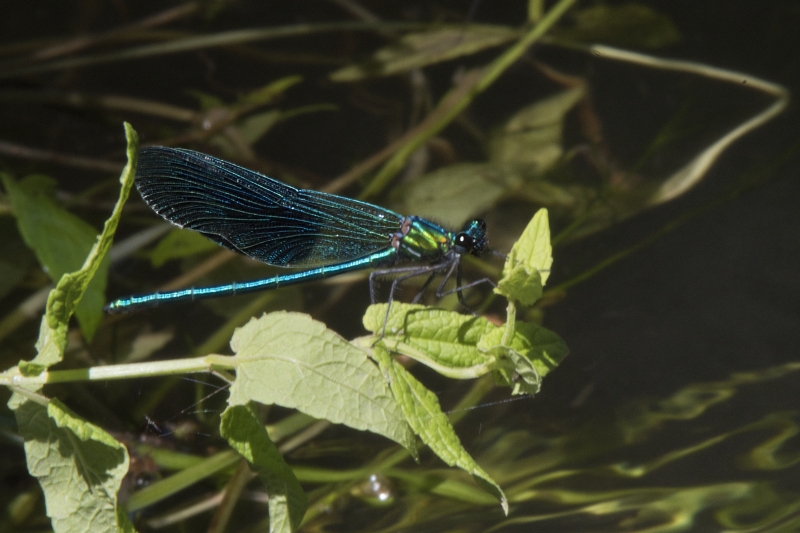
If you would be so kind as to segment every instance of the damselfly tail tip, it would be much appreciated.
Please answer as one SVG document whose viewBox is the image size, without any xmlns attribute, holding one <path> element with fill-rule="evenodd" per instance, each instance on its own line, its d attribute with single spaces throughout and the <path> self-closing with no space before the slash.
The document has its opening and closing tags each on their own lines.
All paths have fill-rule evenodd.
<svg viewBox="0 0 800 533">
<path fill-rule="evenodd" d="M 103 310 L 105 314 L 121 314 L 130 310 L 124 306 L 120 304 L 120 301 L 114 301 L 109 303 L 104 306 Z"/>
</svg>

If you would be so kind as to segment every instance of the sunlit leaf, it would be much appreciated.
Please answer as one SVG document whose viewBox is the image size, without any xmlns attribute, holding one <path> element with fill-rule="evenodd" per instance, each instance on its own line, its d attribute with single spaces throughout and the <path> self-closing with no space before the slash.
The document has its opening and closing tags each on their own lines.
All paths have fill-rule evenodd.
<svg viewBox="0 0 800 533">
<path fill-rule="evenodd" d="M 307 506 L 307 498 L 290 467 L 286 464 L 277 448 L 270 438 L 264 426 L 254 414 L 248 405 L 232 405 L 227 408 L 222 416 L 220 427 L 220 435 L 227 439 L 230 445 L 252 465 L 267 488 L 269 500 L 270 532 L 281 533 L 289 533 L 299 527 Z"/>
<path fill-rule="evenodd" d="M 542 379 L 561 362 L 568 352 L 567 346 L 557 334 L 537 324 L 519 322 L 515 322 L 514 334 L 507 346 L 503 345 L 504 328 L 496 328 L 481 339 L 479 348 L 487 353 L 496 356 L 495 377 L 504 385 L 512 387 L 512 393 L 534 395 L 539 391 Z"/>
<path fill-rule="evenodd" d="M 502 384 L 514 387 L 514 393 L 535 394 L 543 377 L 560 363 L 567 352 L 566 346 L 558 335 L 536 324 L 517 322 L 509 343 L 503 346 L 505 327 L 492 324 L 486 319 L 418 305 L 393 302 L 381 342 L 387 349 L 414 359 L 445 376 L 457 379 L 473 379 L 489 372 L 500 372 L 504 377 Z M 371 305 L 363 317 L 365 327 L 377 335 L 381 335 L 386 314 L 386 304 Z M 523 388 L 526 384 L 532 387 Z"/>
<path fill-rule="evenodd" d="M 331 74 L 330 79 L 337 82 L 351 82 L 368 77 L 387 76 L 468 55 L 508 42 L 520 36 L 517 30 L 503 26 L 470 24 L 462 27 L 445 27 L 421 33 L 407 34 L 398 43 L 380 49 L 368 60 L 362 64 L 345 67 Z"/>
<path fill-rule="evenodd" d="M 380 345 L 375 345 L 374 354 L 391 387 L 394 394 L 409 424 L 427 446 L 449 466 L 456 466 L 471 474 L 480 486 L 499 500 L 505 513 L 508 514 L 508 502 L 502 490 L 492 478 L 480 467 L 463 447 L 447 417 L 442 411 L 436 395 L 425 387 L 401 365 L 394 360 Z"/>
<path fill-rule="evenodd" d="M 542 287 L 547 281 L 552 263 L 552 250 L 548 217 L 546 209 L 540 209 L 533 218 L 507 256 L 503 271 L 503 276 L 496 287 L 495 292 L 502 295 L 511 300 L 517 300 L 526 305 L 531 305 L 542 296 Z"/>
<path fill-rule="evenodd" d="M 481 337 L 497 327 L 484 318 L 418 305 L 392 302 L 385 330 L 384 341 L 387 346 L 419 361 L 445 376 L 462 379 L 478 377 L 490 371 L 494 359 L 477 348 Z M 377 304 L 369 307 L 363 318 L 364 327 L 377 335 L 382 334 L 386 312 L 386 304 Z"/>
<path fill-rule="evenodd" d="M 511 347 L 521 354 L 531 362 L 540 376 L 545 377 L 549 372 L 557 367 L 568 353 L 568 349 L 564 341 L 555 333 L 537 324 L 517 321 L 515 331 Z"/>
<path fill-rule="evenodd" d="M 46 315 L 50 328 L 62 328 L 65 336 L 69 320 L 76 308 L 80 306 L 93 283 L 103 286 L 91 294 L 102 299 L 100 305 L 95 308 L 95 302 L 91 301 L 90 311 L 102 311 L 109 259 L 108 254 L 113 242 L 113 238 L 122 215 L 122 209 L 129 195 L 134 182 L 138 144 L 138 136 L 131 126 L 126 123 L 127 151 L 128 162 L 122 171 L 120 178 L 121 187 L 119 196 L 111 215 L 105 222 L 103 230 L 96 239 L 80 269 L 63 275 L 58 281 L 56 288 L 49 294 L 46 310 Z M 83 326 L 84 334 L 88 338 L 92 337 L 100 318 L 96 318 L 89 332 L 87 326 Z"/>
<path fill-rule="evenodd" d="M 620 5 L 599 4 L 585 9 L 576 10 L 571 13 L 574 24 L 553 28 L 552 37 L 591 43 L 602 43 L 627 48 L 660 48 L 680 42 L 681 36 L 677 28 L 669 17 L 642 3 L 628 3 Z"/>
<path fill-rule="evenodd" d="M 251 401 L 293 408 L 315 417 L 384 435 L 414 452 L 414 438 L 381 373 L 364 351 L 347 342 L 322 324 L 298 313 L 276 312 L 252 320 L 237 330 L 231 341 L 237 375 L 230 391 L 230 404 L 245 404 Z"/>
<path fill-rule="evenodd" d="M 399 212 L 410 213 L 434 220 L 448 227 L 457 228 L 464 222 L 490 209 L 510 189 L 520 186 L 523 180 L 513 166 L 475 163 L 464 163 L 444 167 L 397 188 L 394 194 L 396 207 Z"/>
<path fill-rule="evenodd" d="M 541 279 L 541 273 L 535 270 L 531 270 L 523 264 L 518 264 L 505 271 L 503 277 L 498 283 L 495 292 L 504 296 L 510 299 L 519 301 L 526 305 L 531 305 L 541 298 L 543 291 L 543 285 Z"/>
<path fill-rule="evenodd" d="M 103 532 L 134 531 L 124 512 L 119 512 L 118 492 L 122 481 L 128 470 L 129 458 L 125 447 L 100 428 L 80 418 L 57 400 L 50 400 L 46 406 L 15 394 L 8 405 L 15 410 L 20 435 L 25 439 L 25 450 L 29 472 L 38 479 L 45 497 L 47 512 L 55 533 L 71 533 L 80 531 Z"/>
<path fill-rule="evenodd" d="M 157 268 L 170 260 L 187 257 L 219 249 L 218 245 L 198 232 L 178 228 L 174 228 L 155 246 L 150 255 L 150 259 L 153 266 Z"/>
</svg>

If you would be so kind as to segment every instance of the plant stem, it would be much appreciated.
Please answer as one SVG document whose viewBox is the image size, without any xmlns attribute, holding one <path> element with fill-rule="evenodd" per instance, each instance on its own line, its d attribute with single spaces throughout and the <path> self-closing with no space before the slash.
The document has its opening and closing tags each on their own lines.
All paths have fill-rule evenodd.
<svg viewBox="0 0 800 533">
<path fill-rule="evenodd" d="M 183 374 L 190 373 L 210 373 L 215 370 L 235 369 L 234 357 L 212 354 L 196 358 L 101 366 L 81 369 L 47 371 L 35 376 L 26 376 L 16 373 L 16 367 L 10 371 L 0 376 L 0 385 L 12 386 L 35 385 L 82 381 L 98 381 Z"/>
</svg>

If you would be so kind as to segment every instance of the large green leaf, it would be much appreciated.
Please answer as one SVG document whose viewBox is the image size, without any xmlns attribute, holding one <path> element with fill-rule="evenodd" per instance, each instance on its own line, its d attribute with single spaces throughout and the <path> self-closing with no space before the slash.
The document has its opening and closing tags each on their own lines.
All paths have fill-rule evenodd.
<svg viewBox="0 0 800 533">
<path fill-rule="evenodd" d="M 385 304 L 372 305 L 366 312 L 363 321 L 366 328 L 381 338 L 383 346 L 395 353 L 407 356 L 433 369 L 442 375 L 456 379 L 472 379 L 493 371 L 502 384 L 511 386 L 515 394 L 535 394 L 539 389 L 541 378 L 558 365 L 567 352 L 566 344 L 556 334 L 539 325 L 517 322 L 511 332 L 507 334 L 507 326 L 495 326 L 486 319 L 418 305 L 393 302 L 387 318 Z M 374 336 L 363 339 L 365 345 L 371 346 L 374 342 Z"/>
<path fill-rule="evenodd" d="M 57 400 L 50 400 L 46 406 L 15 393 L 8 405 L 16 411 L 19 433 L 25 440 L 25 452 L 29 472 L 38 479 L 44 493 L 47 513 L 56 533 L 90 532 L 108 533 L 134 530 L 120 508 L 117 495 L 122 481 L 128 470 L 129 458 L 125 447 L 100 428 L 81 419 Z"/>
<path fill-rule="evenodd" d="M 478 348 L 497 359 L 493 369 L 495 378 L 499 383 L 511 387 L 513 395 L 523 394 L 534 395 L 539 392 L 543 378 L 561 362 L 568 352 L 567 346 L 557 334 L 537 324 L 522 322 L 515 322 L 510 342 L 506 340 L 506 328 L 495 328 L 481 339 Z"/>
<path fill-rule="evenodd" d="M 474 378 L 489 372 L 495 359 L 477 348 L 481 338 L 497 327 L 484 318 L 465 315 L 459 313 L 412 304 L 392 302 L 388 318 L 386 312 L 387 304 L 370 305 L 363 318 L 364 327 L 378 336 L 383 335 L 383 342 L 394 351 L 402 353 L 432 368 L 441 374 L 451 378 L 462 379 Z"/>
<path fill-rule="evenodd" d="M 252 320 L 235 332 L 231 341 L 231 347 L 236 354 L 233 359 L 237 375 L 230 391 L 230 405 L 246 404 L 252 401 L 297 409 L 311 416 L 384 435 L 414 452 L 415 448 L 414 437 L 379 370 L 364 351 L 347 342 L 335 333 L 306 315 L 297 313 L 277 312 Z"/>
<path fill-rule="evenodd" d="M 376 345 L 373 351 L 374 355 L 391 386 L 392 390 L 410 425 L 428 447 L 450 466 L 456 466 L 470 473 L 482 488 L 493 495 L 501 502 L 504 512 L 508 514 L 508 503 L 505 495 L 498 485 L 474 460 L 464 448 L 447 417 L 442 411 L 436 395 L 425 387 L 401 365 L 394 360 L 380 345 Z"/>
</svg>

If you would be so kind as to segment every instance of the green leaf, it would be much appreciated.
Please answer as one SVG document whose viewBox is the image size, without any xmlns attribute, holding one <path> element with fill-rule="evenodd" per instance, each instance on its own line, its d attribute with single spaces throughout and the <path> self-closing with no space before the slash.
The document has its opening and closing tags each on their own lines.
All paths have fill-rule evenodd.
<svg viewBox="0 0 800 533">
<path fill-rule="evenodd" d="M 236 405 L 227 407 L 221 418 L 220 434 L 228 440 L 229 444 L 252 465 L 267 488 L 269 500 L 270 532 L 290 533 L 298 528 L 307 508 L 307 498 L 292 470 L 286 463 L 265 429 L 253 412 L 251 406 Z"/>
<path fill-rule="evenodd" d="M 46 406 L 15 393 L 8 405 L 15 410 L 20 435 L 25 439 L 25 450 L 29 472 L 38 479 L 44 493 L 47 512 L 56 533 L 72 533 L 78 531 L 105 532 L 134 531 L 120 507 L 117 496 L 122 481 L 128 470 L 129 458 L 125 447 L 100 428 L 81 419 L 57 400 L 50 400 Z"/>
<path fill-rule="evenodd" d="M 55 182 L 46 176 L 29 176 L 18 182 L 6 174 L 2 174 L 2 180 L 16 217 L 20 233 L 28 246 L 33 250 L 39 262 L 53 281 L 57 282 L 65 273 L 80 269 L 95 240 L 97 233 L 93 227 L 57 204 L 53 196 Z M 107 264 L 87 295 L 84 304 L 78 308 L 78 320 L 86 337 L 91 338 L 102 316 L 102 311 L 107 273 Z"/>
<path fill-rule="evenodd" d="M 537 373 L 534 366 L 530 361 L 517 351 L 510 348 L 502 347 L 505 354 L 508 365 L 499 365 L 495 375 L 498 382 L 512 388 L 512 395 L 523 395 L 533 396 L 537 394 L 541 389 L 542 376 Z"/>
<path fill-rule="evenodd" d="M 440 28 L 420 33 L 406 34 L 398 43 L 380 49 L 365 63 L 345 67 L 331 74 L 330 79 L 336 82 L 349 82 L 376 76 L 387 76 L 468 55 L 511 41 L 519 37 L 519 31 L 504 26 L 471 24 L 466 26 Z"/>
<path fill-rule="evenodd" d="M 183 258 L 219 249 L 218 245 L 198 232 L 179 228 L 175 228 L 168 233 L 155 247 L 150 254 L 150 259 L 153 266 L 157 268 L 169 261 L 175 259 Z"/>
<path fill-rule="evenodd" d="M 387 348 L 408 356 L 432 368 L 441 374 L 456 379 L 474 378 L 489 372 L 495 363 L 494 357 L 477 348 L 482 337 L 497 328 L 484 318 L 465 315 L 459 313 L 413 304 L 392 302 L 383 341 Z M 387 304 L 377 304 L 369 307 L 363 318 L 364 327 L 377 335 L 381 335 L 386 317 Z"/>
<path fill-rule="evenodd" d="M 66 346 L 69 321 L 76 308 L 80 314 L 81 302 L 87 302 L 86 295 L 91 294 L 93 299 L 100 298 L 99 305 L 90 300 L 92 314 L 97 310 L 101 315 L 108 262 L 107 257 L 122 211 L 122 207 L 127 199 L 134 180 L 138 142 L 138 137 L 130 125 L 126 123 L 127 149 L 128 161 L 120 177 L 121 189 L 119 198 L 110 217 L 106 222 L 103 230 L 94 243 L 86 253 L 88 254 L 75 271 L 61 275 L 56 287 L 49 294 L 45 313 L 40 328 L 40 334 L 36 344 L 38 354 L 30 363 L 46 367 L 61 361 Z M 87 332 L 84 326 L 84 335 L 90 338 L 100 318 L 93 323 L 91 331 Z M 102 291 L 92 292 L 92 287 L 97 288 L 102 284 Z"/>
<path fill-rule="evenodd" d="M 543 291 L 543 286 L 540 272 L 532 270 L 521 264 L 517 264 L 507 270 L 504 270 L 504 274 L 494 291 L 510 299 L 522 302 L 525 305 L 532 305 L 541 298 Z"/>
<path fill-rule="evenodd" d="M 613 6 L 601 4 L 580 10 L 575 10 L 571 13 L 575 25 L 556 27 L 552 32 L 552 37 L 591 43 L 600 43 L 627 48 L 660 48 L 677 43 L 681 38 L 680 32 L 669 17 L 654 10 L 647 5 L 634 3 Z"/>
<path fill-rule="evenodd" d="M 407 356 L 431 368 L 444 376 L 456 379 L 472 379 L 493 371 L 502 384 L 513 387 L 513 394 L 537 394 L 542 379 L 549 371 L 556 367 L 567 353 L 566 345 L 556 334 L 536 324 L 516 322 L 513 331 L 507 332 L 508 328 L 495 326 L 485 319 L 418 305 L 393 302 L 381 342 L 390 351 Z M 363 319 L 365 327 L 376 335 L 381 335 L 386 314 L 386 304 L 371 305 Z M 371 346 L 375 337 L 367 337 L 365 343 Z M 511 341 L 504 345 L 506 335 Z"/>
<path fill-rule="evenodd" d="M 236 379 L 231 387 L 229 403 L 235 405 L 255 401 L 265 404 L 275 404 L 297 409 L 316 418 L 322 418 L 358 429 L 371 431 L 388 437 L 415 453 L 414 437 L 380 372 L 364 352 L 306 315 L 297 313 L 277 312 L 252 320 L 234 333 L 230 344 L 235 353 Z"/>
<path fill-rule="evenodd" d="M 552 370 L 556 368 L 568 353 L 568 349 L 564 341 L 555 333 L 537 324 L 517 321 L 515 328 L 515 334 L 512 340 L 511 348 L 531 362 L 539 376 L 543 378 Z"/>
<path fill-rule="evenodd" d="M 398 200 L 394 204 L 399 212 L 414 213 L 420 216 L 434 220 L 448 227 L 457 227 L 467 220 L 487 211 L 510 189 L 520 186 L 524 180 L 512 165 L 464 163 L 444 167 L 421 177 L 396 189 L 392 196 Z"/>
<path fill-rule="evenodd" d="M 63 275 L 48 298 L 46 316 L 50 327 L 62 331 L 65 336 L 69 319 L 88 293 L 89 288 L 100 279 L 103 290 L 96 293 L 102 300 L 97 308 L 92 301 L 92 311 L 97 310 L 102 313 L 107 272 L 109 263 L 108 254 L 113 242 L 113 238 L 122 215 L 122 209 L 129 196 L 135 177 L 138 146 L 138 136 L 131 126 L 125 122 L 128 161 L 122 172 L 120 178 L 121 187 L 119 197 L 110 216 L 105 222 L 103 230 L 97 238 L 79 270 Z M 84 327 L 84 334 L 90 339 L 98 323 L 95 324 L 89 335 Z"/>
<path fill-rule="evenodd" d="M 503 276 L 494 292 L 504 296 L 510 300 L 516 300 L 526 305 L 531 305 L 542 296 L 542 287 L 547 281 L 552 263 L 552 247 L 550 241 L 549 223 L 546 209 L 540 209 L 535 215 L 511 250 L 506 259 L 503 271 Z"/>
<path fill-rule="evenodd" d="M 505 513 L 508 514 L 508 503 L 505 495 L 495 481 L 480 467 L 463 447 L 447 417 L 442 411 L 436 395 L 426 388 L 403 367 L 390 357 L 380 345 L 376 345 L 373 351 L 374 355 L 391 386 L 394 395 L 401 407 L 409 424 L 431 450 L 450 466 L 456 466 L 471 474 L 480 486 L 499 500 Z"/>
<path fill-rule="evenodd" d="M 585 90 L 581 87 L 577 87 L 562 92 L 528 106 L 519 111 L 508 120 L 504 127 L 493 135 L 489 142 L 490 159 L 494 162 L 526 166 L 538 175 L 549 169 L 561 158 L 563 151 L 562 144 L 564 117 L 583 97 Z"/>
<path fill-rule="evenodd" d="M 57 335 L 47 335 L 48 339 L 55 341 L 59 353 L 58 360 L 66 344 L 66 333 L 70 317 L 75 313 L 86 338 L 91 339 L 102 317 L 109 261 L 106 256 L 111 244 L 125 202 L 133 182 L 138 138 L 135 131 L 126 123 L 128 162 L 121 175 L 122 187 L 118 201 L 100 236 L 96 236 L 95 230 L 88 224 L 57 205 L 50 194 L 55 184 L 49 178 L 38 176 L 29 177 L 18 184 L 10 176 L 3 174 L 2 179 L 12 204 L 22 236 L 28 245 L 33 249 L 42 265 L 57 285 L 48 298 L 46 317 L 48 327 L 57 331 Z M 36 362 L 48 366 L 58 361 L 50 359 L 46 361 L 37 357 Z"/>
</svg>

